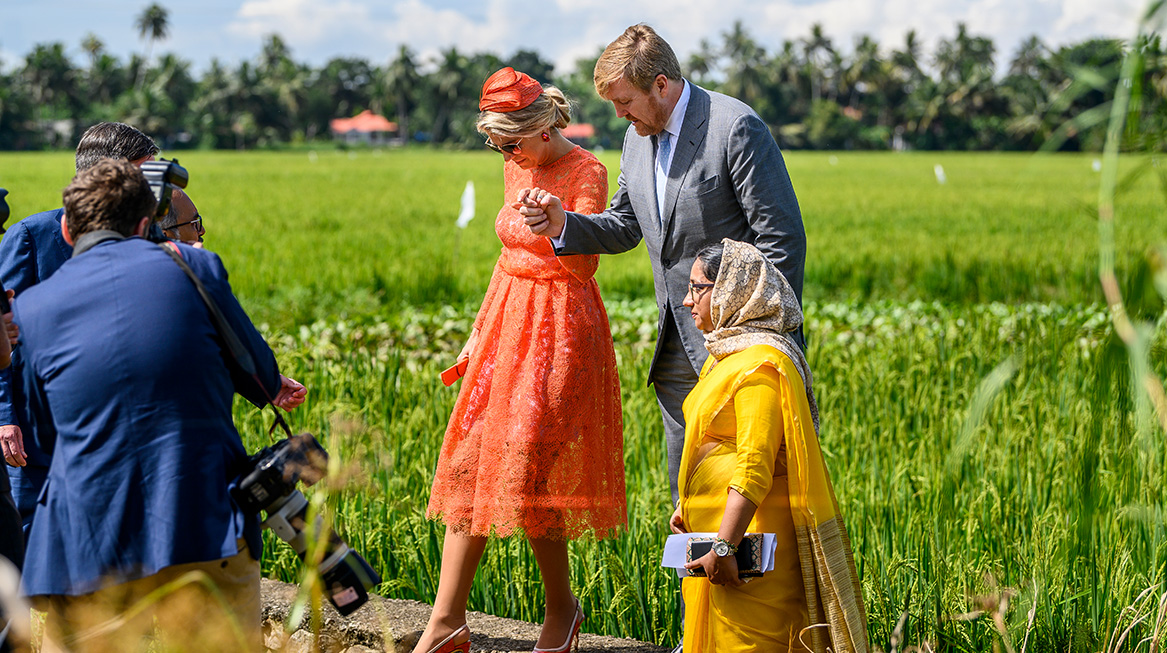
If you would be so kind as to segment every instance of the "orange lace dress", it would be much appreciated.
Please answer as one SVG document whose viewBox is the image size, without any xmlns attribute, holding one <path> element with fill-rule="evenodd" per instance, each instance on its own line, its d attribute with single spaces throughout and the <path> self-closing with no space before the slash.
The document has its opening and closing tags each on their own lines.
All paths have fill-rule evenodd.
<svg viewBox="0 0 1167 653">
<path fill-rule="evenodd" d="M 522 534 L 532 538 L 571 539 L 589 532 L 603 538 L 626 523 L 622 420 L 619 385 L 608 318 L 594 277 L 599 256 L 555 256 L 548 238 L 533 235 L 510 204 L 522 187 L 544 187 L 561 199 L 568 210 L 598 214 L 607 204 L 607 174 L 603 165 L 585 149 L 577 147 L 553 163 L 527 171 L 508 161 L 504 166 L 506 201 L 494 224 L 503 247 L 474 326 L 480 331 L 447 429 L 435 475 L 426 516 L 444 521 L 455 532 L 475 536 Z"/>
</svg>

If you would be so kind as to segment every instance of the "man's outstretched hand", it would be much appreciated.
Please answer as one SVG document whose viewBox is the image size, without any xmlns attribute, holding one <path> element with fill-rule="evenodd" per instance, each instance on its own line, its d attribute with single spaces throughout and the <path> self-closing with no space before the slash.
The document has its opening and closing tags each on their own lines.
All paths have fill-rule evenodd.
<svg viewBox="0 0 1167 653">
<path fill-rule="evenodd" d="M 522 189 L 519 193 L 517 201 L 511 205 L 523 216 L 525 223 L 535 235 L 556 238 L 562 234 L 566 218 L 561 200 L 548 191 L 537 188 Z"/>
<path fill-rule="evenodd" d="M 286 376 L 280 375 L 281 387 L 273 402 L 278 407 L 289 412 L 300 405 L 304 402 L 307 390 L 302 384 Z"/>
</svg>

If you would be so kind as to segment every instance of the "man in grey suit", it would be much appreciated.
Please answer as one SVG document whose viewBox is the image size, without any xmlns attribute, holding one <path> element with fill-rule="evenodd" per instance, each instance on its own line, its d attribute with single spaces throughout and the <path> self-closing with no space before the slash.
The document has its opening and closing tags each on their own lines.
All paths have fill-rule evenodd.
<svg viewBox="0 0 1167 653">
<path fill-rule="evenodd" d="M 674 51 L 650 26 L 634 25 L 608 46 L 595 65 L 594 78 L 597 94 L 612 103 L 618 115 L 630 121 L 623 145 L 618 186 L 609 208 L 599 215 L 565 213 L 559 200 L 541 189 L 523 189 L 516 203 L 533 233 L 550 237 L 558 255 L 627 252 L 644 239 L 652 265 L 659 316 L 657 344 L 649 374 L 658 399 L 664 423 L 672 497 L 677 502 L 677 480 L 684 437 L 683 403 L 708 355 L 703 338 L 683 303 L 695 254 L 705 246 L 727 238 L 755 244 L 785 276 L 801 302 L 805 253 L 805 234 L 797 200 L 781 154 L 767 127 L 750 107 L 733 98 L 699 88 L 683 79 Z M 801 331 L 796 338 L 804 347 Z"/>
</svg>

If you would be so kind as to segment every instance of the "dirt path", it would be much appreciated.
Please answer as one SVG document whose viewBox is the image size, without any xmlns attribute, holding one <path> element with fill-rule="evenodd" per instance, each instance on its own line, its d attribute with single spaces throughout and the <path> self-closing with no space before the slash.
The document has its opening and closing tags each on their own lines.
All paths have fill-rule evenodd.
<svg viewBox="0 0 1167 653">
<path fill-rule="evenodd" d="M 429 605 L 414 601 L 372 597 L 367 604 L 347 618 L 341 617 L 326 601 L 320 648 L 321 653 L 364 653 L 370 651 L 410 653 L 418 632 L 424 628 L 431 609 Z M 292 653 L 312 651 L 312 634 L 307 628 L 288 636 L 283 633 L 282 626 L 295 599 L 297 586 L 264 578 L 261 585 L 266 642 L 269 649 Z M 468 616 L 468 624 L 472 632 L 473 652 L 531 652 L 538 634 L 539 625 L 472 612 Z M 668 649 L 640 641 L 586 634 L 581 634 L 579 650 L 584 651 L 618 651 L 622 653 L 665 653 Z"/>
</svg>

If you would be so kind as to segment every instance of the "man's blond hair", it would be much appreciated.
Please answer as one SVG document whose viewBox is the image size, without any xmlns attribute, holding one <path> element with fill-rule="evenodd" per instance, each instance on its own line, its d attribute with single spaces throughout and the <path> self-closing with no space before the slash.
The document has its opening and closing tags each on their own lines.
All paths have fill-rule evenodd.
<svg viewBox="0 0 1167 653">
<path fill-rule="evenodd" d="M 658 75 L 663 74 L 669 80 L 679 82 L 682 78 L 680 65 L 672 47 L 648 25 L 643 23 L 628 27 L 621 36 L 609 44 L 597 61 L 594 70 L 594 82 L 597 93 L 605 98 L 610 85 L 623 77 L 634 87 L 647 93 Z"/>
</svg>

